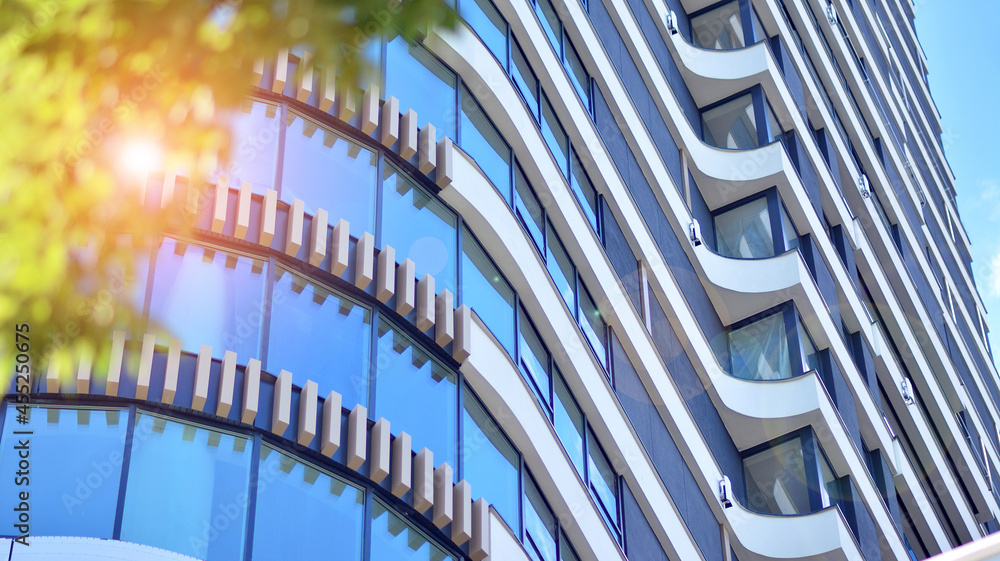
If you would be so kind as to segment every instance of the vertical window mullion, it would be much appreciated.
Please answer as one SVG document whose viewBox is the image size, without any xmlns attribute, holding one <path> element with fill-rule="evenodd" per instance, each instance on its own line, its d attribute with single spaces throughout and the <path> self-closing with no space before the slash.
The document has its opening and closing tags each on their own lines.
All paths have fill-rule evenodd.
<svg viewBox="0 0 1000 561">
<path fill-rule="evenodd" d="M 245 536 L 244 561 L 252 561 L 253 538 L 256 521 L 256 511 L 257 489 L 259 486 L 259 467 L 261 455 L 261 437 L 259 433 L 255 433 L 253 437 L 250 470 L 250 488 L 248 492 L 246 505 L 247 515 Z"/>
<path fill-rule="evenodd" d="M 134 440 L 134 430 L 136 423 L 136 418 L 137 410 L 136 405 L 132 404 L 128 410 L 126 436 L 123 457 L 120 482 L 119 483 L 118 496 L 112 538 L 116 540 L 121 540 L 121 530 L 123 523 L 124 506 L 129 468 Z"/>
</svg>

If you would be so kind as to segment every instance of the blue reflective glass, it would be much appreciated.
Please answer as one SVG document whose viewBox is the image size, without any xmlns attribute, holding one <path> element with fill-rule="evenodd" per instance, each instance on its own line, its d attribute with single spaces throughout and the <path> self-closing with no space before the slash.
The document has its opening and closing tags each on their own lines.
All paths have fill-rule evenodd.
<svg viewBox="0 0 1000 561">
<path fill-rule="evenodd" d="M 553 109 L 546 96 L 543 96 L 541 129 L 543 136 L 551 151 L 561 172 L 565 175 L 568 175 L 569 141 L 568 137 L 555 114 Z"/>
<path fill-rule="evenodd" d="M 535 561 L 556 561 L 556 523 L 555 518 L 543 500 L 541 494 L 530 477 L 526 474 L 524 479 L 525 495 L 525 531 L 526 539 L 525 548 L 531 558 Z"/>
<path fill-rule="evenodd" d="M 437 546 L 422 532 L 408 522 L 376 498 L 372 503 L 371 542 L 371 561 L 456 561 L 454 557 Z"/>
<path fill-rule="evenodd" d="M 139 411 L 135 427 L 122 517 L 121 540 L 149 545 L 210 561 L 240 559 L 243 555 L 252 450 L 250 439 Z"/>
<path fill-rule="evenodd" d="M 549 355 L 537 333 L 522 309 L 520 313 L 519 324 L 519 340 L 520 366 L 523 373 L 528 377 L 530 384 L 538 394 L 543 403 L 550 406 L 550 396 Z"/>
<path fill-rule="evenodd" d="M 362 560 L 364 513 L 364 491 L 347 482 L 267 446 L 262 446 L 257 487 L 256 518 L 252 547 L 253 559 L 264 561 L 287 559 L 317 559 L 330 558 L 334 551 L 336 560 Z M 279 513 L 294 513 L 294 516 L 286 516 Z"/>
<path fill-rule="evenodd" d="M 589 96 L 589 88 L 590 78 L 576 50 L 567 38 L 565 46 L 565 61 L 564 65 L 573 84 L 585 107 L 590 111 Z"/>
<path fill-rule="evenodd" d="M 459 14 L 479 36 L 482 41 L 500 62 L 502 66 L 506 67 L 507 51 L 507 25 L 499 11 L 495 8 L 490 0 L 460 0 Z"/>
<path fill-rule="evenodd" d="M 437 141 L 445 136 L 455 139 L 456 117 L 456 79 L 454 73 L 442 64 L 422 47 L 409 45 L 400 35 L 388 43 L 386 54 L 386 96 L 395 96 L 399 101 L 400 108 L 412 108 L 417 113 L 418 125 L 422 129 L 428 122 L 436 127 Z"/>
<path fill-rule="evenodd" d="M 593 348 L 596 355 L 603 367 L 607 368 L 607 329 L 601 313 L 586 289 L 582 288 L 580 292 L 580 325 L 587 339 Z"/>
<path fill-rule="evenodd" d="M 469 389 L 465 388 L 463 397 L 462 444 L 461 454 L 463 470 L 463 478 L 469 482 L 479 495 L 485 498 L 497 511 L 510 527 L 519 528 L 518 473 L 518 456 L 516 451 Z"/>
<path fill-rule="evenodd" d="M 575 268 L 569 258 L 562 244 L 556 236 L 550 224 L 548 226 L 546 266 L 551 276 L 571 313 L 575 314 L 576 302 L 575 298 L 576 288 L 576 279 Z"/>
<path fill-rule="evenodd" d="M 575 150 L 572 150 L 572 157 L 570 183 L 572 189 L 576 195 L 587 218 L 596 233 L 598 230 L 598 222 L 599 202 L 597 192 L 581 164 L 578 156 Z"/>
<path fill-rule="evenodd" d="M 608 460 L 593 437 L 592 433 L 588 431 L 588 451 L 590 488 L 592 493 L 602 507 L 602 514 L 613 529 L 618 529 L 618 504 L 617 477 Z"/>
<path fill-rule="evenodd" d="M 356 302 L 283 269 L 276 269 L 271 310 L 267 365 L 268 372 L 276 373 L 283 369 L 292 372 L 294 385 L 302 386 L 309 379 L 317 382 L 321 396 L 333 389 L 341 394 L 344 406 L 351 409 L 356 404 L 367 405 L 371 330 L 371 310 Z"/>
<path fill-rule="evenodd" d="M 448 368 L 438 363 L 408 337 L 383 320 L 378 326 L 379 336 L 376 364 L 375 383 L 375 418 L 384 417 L 391 420 L 394 431 L 404 431 L 411 435 L 413 450 L 417 451 L 425 447 L 433 451 L 436 465 L 445 462 L 454 467 L 457 453 L 457 375 Z"/>
<path fill-rule="evenodd" d="M 457 281 L 457 217 L 439 201 L 393 167 L 386 165 L 384 173 L 381 230 L 381 243 L 395 248 L 398 263 L 409 257 L 415 264 L 415 272 L 418 279 L 428 273 L 435 278 L 435 291 L 447 289 L 455 293 Z"/>
<path fill-rule="evenodd" d="M 80 536 L 110 539 L 113 533 L 123 458 L 128 412 L 120 410 L 85 410 L 32 407 L 27 410 L 28 423 L 17 423 L 18 413 L 14 404 L 6 408 L 2 441 L 0 441 L 0 467 L 4 475 L 0 480 L 0 491 L 6 503 L 1 520 L 6 535 L 28 533 L 32 535 Z M 22 523 L 21 514 L 28 516 L 29 532 L 23 532 L 14 525 Z M 14 434 L 14 431 L 32 431 L 30 435 Z M 27 501 L 20 501 L 21 492 L 28 493 Z"/>
<path fill-rule="evenodd" d="M 529 111 L 537 122 L 539 119 L 539 104 L 538 106 L 539 86 L 538 81 L 519 46 L 514 40 L 511 50 L 512 61 L 511 62 L 511 76 L 517 88 L 523 97 Z"/>
<path fill-rule="evenodd" d="M 332 225 L 342 218 L 350 222 L 350 234 L 358 239 L 364 232 L 374 232 L 375 206 L 377 171 L 377 153 L 328 129 L 322 127 L 312 120 L 290 111 L 289 115 L 295 119 L 287 126 L 282 173 L 281 200 L 290 203 L 297 198 L 303 201 L 306 214 L 313 214 L 320 208 L 328 211 L 328 223 Z"/>
<path fill-rule="evenodd" d="M 264 309 L 264 290 L 267 265 L 265 261 L 188 244 L 165 238 L 157 253 L 152 288 L 150 315 L 151 324 L 162 327 L 171 335 L 181 340 L 183 350 L 197 353 L 202 345 L 211 345 L 214 357 L 222 357 L 226 350 L 235 351 L 239 357 L 252 358 L 259 356 L 260 332 Z"/>
<path fill-rule="evenodd" d="M 558 436 L 579 474 L 584 478 L 585 470 L 584 445 L 584 417 L 571 394 L 562 377 L 557 369 L 555 379 L 555 388 L 554 425 Z"/>
<path fill-rule="evenodd" d="M 463 229 L 462 302 L 476 312 L 487 327 L 512 357 L 515 353 L 514 344 L 514 291 L 489 259 L 483 249 L 467 230 Z"/>
<path fill-rule="evenodd" d="M 493 184 L 510 203 L 510 170 L 511 152 L 506 143 L 486 116 L 482 109 L 467 89 L 463 87 L 462 104 L 461 141 L 462 149 L 473 158 Z"/>
<path fill-rule="evenodd" d="M 561 58 L 561 32 L 562 28 L 561 23 L 552 5 L 549 0 L 535 0 L 535 10 L 542 27 L 549 40 L 558 56 Z"/>
<path fill-rule="evenodd" d="M 241 109 L 224 116 L 225 121 L 229 126 L 229 131 L 232 136 L 229 160 L 216 174 L 212 181 L 214 183 L 220 174 L 225 172 L 230 178 L 230 186 L 237 189 L 243 181 L 249 182 L 253 193 L 263 195 L 267 190 L 275 188 L 275 181 L 280 129 L 280 107 L 267 103 L 248 99 L 243 101 Z"/>
<path fill-rule="evenodd" d="M 515 174 L 515 197 L 514 210 L 531 237 L 539 251 L 543 251 L 544 245 L 543 229 L 544 225 L 544 217 L 542 208 L 522 171 L 518 167 Z"/>
</svg>

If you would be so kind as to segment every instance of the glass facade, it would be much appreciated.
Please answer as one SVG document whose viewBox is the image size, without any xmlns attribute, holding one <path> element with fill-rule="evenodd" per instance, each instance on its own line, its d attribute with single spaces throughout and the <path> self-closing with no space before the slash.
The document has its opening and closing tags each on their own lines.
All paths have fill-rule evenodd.
<svg viewBox="0 0 1000 561">
<path fill-rule="evenodd" d="M 28 422 L 16 423 L 20 415 L 15 407 L 5 407 L 3 435 L 0 441 L 0 466 L 7 475 L 0 480 L 0 489 L 11 505 L 3 510 L 4 533 L 11 533 L 27 516 L 32 535 L 72 535 L 106 539 L 113 537 L 129 412 L 119 409 L 75 409 L 37 406 L 26 409 Z M 28 492 L 28 500 L 21 500 L 20 492 Z M 20 465 L 23 460 L 28 461 L 28 469 Z"/>
<path fill-rule="evenodd" d="M 457 377 L 453 370 L 441 364 L 403 333 L 386 322 L 380 322 L 378 329 L 379 337 L 377 346 L 376 369 L 375 418 L 384 417 L 391 420 L 394 426 L 406 427 L 406 431 L 411 434 L 413 450 L 418 451 L 425 447 L 433 451 L 436 463 L 446 462 L 456 466 L 457 446 Z"/>
<path fill-rule="evenodd" d="M 384 171 L 381 226 L 381 241 L 383 246 L 388 245 L 396 248 L 396 258 L 399 263 L 409 257 L 415 264 L 416 278 L 422 278 L 426 273 L 434 277 L 436 292 L 447 289 L 455 294 L 457 283 L 457 217 L 444 204 L 421 188 L 392 165 L 387 165 Z"/>
<path fill-rule="evenodd" d="M 372 314 L 371 309 L 349 298 L 283 268 L 275 268 L 271 307 L 267 370 L 276 373 L 283 369 L 293 373 L 293 384 L 301 386 L 309 379 L 316 381 L 322 394 L 334 389 L 340 393 L 345 404 L 368 403 L 370 381 L 367 372 L 370 360 Z"/>
<path fill-rule="evenodd" d="M 151 282 L 152 296 L 149 313 L 151 326 L 160 327 L 181 340 L 183 350 L 193 353 L 198 353 L 202 344 L 211 345 L 214 357 L 221 357 L 226 350 L 232 350 L 242 357 L 260 357 L 261 326 L 264 317 L 265 287 L 267 264 L 265 260 L 189 244 L 166 237 L 157 251 Z"/>
<path fill-rule="evenodd" d="M 328 219 L 331 225 L 342 219 L 349 221 L 351 236 L 358 238 L 365 232 L 374 233 L 378 154 L 356 142 L 289 109 L 289 114 L 294 120 L 286 127 L 284 156 L 282 170 L 281 200 L 291 204 L 294 199 L 303 200 L 306 214 L 313 214 L 318 207 L 328 211 Z"/>
<path fill-rule="evenodd" d="M 256 502 L 256 519 L 261 522 L 256 524 L 253 539 L 253 559 L 316 559 L 326 557 L 334 550 L 338 559 L 361 561 L 364 538 L 364 507 L 365 491 L 341 478 L 264 444 L 260 452 Z M 297 516 L 280 516 L 282 512 L 295 512 Z"/>
<path fill-rule="evenodd" d="M 775 311 L 766 312 L 761 316 L 750 318 L 734 326 L 729 333 L 731 374 L 735 377 L 752 380 L 777 380 L 791 378 L 818 367 L 815 348 L 794 307 L 788 303 Z"/>
<path fill-rule="evenodd" d="M 140 411 L 136 417 L 122 517 L 121 539 L 154 546 L 210 561 L 241 558 L 245 546 L 246 514 L 245 506 L 250 490 L 250 471 L 252 460 L 252 447 L 248 438 Z M 223 525 L 215 522 L 220 516 L 227 520 Z"/>
</svg>

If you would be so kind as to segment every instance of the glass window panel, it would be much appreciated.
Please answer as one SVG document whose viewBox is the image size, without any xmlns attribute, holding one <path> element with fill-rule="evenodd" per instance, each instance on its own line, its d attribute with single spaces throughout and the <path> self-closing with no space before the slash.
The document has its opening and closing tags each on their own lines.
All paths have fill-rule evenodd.
<svg viewBox="0 0 1000 561">
<path fill-rule="evenodd" d="M 394 431 L 405 431 L 412 436 L 413 451 L 426 447 L 434 452 L 435 464 L 445 462 L 455 466 L 457 442 L 457 378 L 455 373 L 431 358 L 429 354 L 400 331 L 394 328 L 387 322 L 381 321 L 378 327 L 379 337 L 376 363 L 375 386 L 375 407 L 374 418 L 384 417 L 391 420 Z"/>
<path fill-rule="evenodd" d="M 759 42 L 767 39 L 767 34 L 762 25 L 758 16 L 755 8 L 751 5 L 751 16 L 753 28 L 754 32 L 755 42 Z"/>
<path fill-rule="evenodd" d="M 374 232 L 375 201 L 377 173 L 377 153 L 302 116 L 297 116 L 287 128 L 282 173 L 281 200 L 290 203 L 297 198 L 305 202 L 305 212 L 311 215 L 319 208 L 329 211 L 329 224 L 335 224 L 340 218 L 350 222 L 350 234 L 357 239 L 365 232 Z"/>
<path fill-rule="evenodd" d="M 738 98 L 703 112 L 702 117 L 704 140 L 711 145 L 722 148 L 733 149 L 742 149 L 753 148 L 758 146 L 755 114 L 751 95 L 747 94 Z"/>
<path fill-rule="evenodd" d="M 541 340 L 522 309 L 521 308 L 519 322 L 520 331 L 519 336 L 520 364 L 522 370 L 533 384 L 533 389 L 540 394 L 539 396 L 543 403 L 550 406 L 550 392 L 549 355 Z"/>
<path fill-rule="evenodd" d="M 606 359 L 607 353 L 607 329 L 601 313 L 586 289 L 581 286 L 580 295 L 580 325 L 585 335 L 592 346 L 602 366 L 607 367 Z"/>
<path fill-rule="evenodd" d="M 251 358 L 259 356 L 261 322 L 264 316 L 264 290 L 267 265 L 266 261 L 187 244 L 166 237 L 157 252 L 152 291 L 150 318 L 152 324 L 161 326 L 171 335 L 180 339 L 184 351 L 199 353 L 201 345 L 211 345 L 215 358 L 220 358 L 228 350 L 236 352 L 237 356 Z"/>
<path fill-rule="evenodd" d="M 613 529 L 618 529 L 618 504 L 617 477 L 608 460 L 594 438 L 592 432 L 588 431 L 588 454 L 590 485 L 592 493 L 604 509 L 602 513 Z"/>
<path fill-rule="evenodd" d="M 785 251 L 797 248 L 799 245 L 799 241 L 797 232 L 786 211 L 783 204 L 780 207 L 785 247 Z"/>
<path fill-rule="evenodd" d="M 518 168 L 515 174 L 515 200 L 514 209 L 540 252 L 544 247 L 543 227 L 545 222 L 542 208 L 522 171 Z"/>
<path fill-rule="evenodd" d="M 525 519 L 526 549 L 530 557 L 535 561 L 556 561 L 556 521 L 530 476 L 526 473 L 524 480 L 525 494 Z"/>
<path fill-rule="evenodd" d="M 455 138 L 456 110 L 456 79 L 454 73 L 438 61 L 434 56 L 419 46 L 411 46 L 400 35 L 388 43 L 386 59 L 386 96 L 394 96 L 398 99 L 400 108 L 411 108 L 416 112 L 420 129 L 430 122 L 436 127 L 437 141 L 444 137 Z"/>
<path fill-rule="evenodd" d="M 588 111 L 590 107 L 589 100 L 589 76 L 576 50 L 567 38 L 565 52 L 565 66 L 568 71 L 569 76 Z"/>
<path fill-rule="evenodd" d="M 455 292 L 457 280 L 457 220 L 455 215 L 442 203 L 400 172 L 394 166 L 386 165 L 384 171 L 381 231 L 383 245 L 390 245 L 395 248 L 397 261 L 401 262 L 409 257 L 415 264 L 416 278 L 421 278 L 428 273 L 435 278 L 435 288 L 439 293 L 443 288 Z"/>
<path fill-rule="evenodd" d="M 477 496 L 483 496 L 497 511 L 512 528 L 519 528 L 518 473 L 518 454 L 471 391 L 466 386 L 463 397 L 462 446 L 461 456 L 463 469 L 463 477 L 476 489 Z"/>
<path fill-rule="evenodd" d="M 245 506 L 249 488 L 252 443 L 250 439 L 139 411 L 136 421 L 122 518 L 121 539 L 161 548 L 208 561 L 238 559 L 243 555 L 246 520 Z M 226 525 L 215 522 L 218 517 L 227 519 Z"/>
<path fill-rule="evenodd" d="M 796 322 L 798 333 L 798 337 L 800 344 L 800 351 L 802 359 L 803 372 L 806 372 L 818 369 L 819 365 L 816 349 L 809 334 L 798 315 L 796 313 Z"/>
<path fill-rule="evenodd" d="M 511 70 L 512 78 L 517 88 L 523 97 L 530 112 L 538 122 L 539 119 L 538 106 L 539 87 L 538 82 L 530 66 L 527 62 L 522 51 L 515 40 L 511 50 L 512 61 Z"/>
<path fill-rule="evenodd" d="M 760 197 L 750 202 L 719 214 L 714 218 L 718 252 L 723 256 L 742 258 L 762 258 L 774 256 L 774 245 L 766 196 Z"/>
<path fill-rule="evenodd" d="M 807 513 L 811 511 L 809 497 L 809 485 L 807 477 L 801 438 L 795 438 L 743 459 L 746 479 L 749 508 L 757 512 L 790 515 Z"/>
<path fill-rule="evenodd" d="M 293 384 L 300 386 L 310 379 L 318 383 L 321 396 L 333 389 L 341 394 L 344 406 L 351 408 L 356 404 L 368 405 L 369 363 L 371 328 L 371 310 L 350 299 L 286 270 L 275 269 L 267 363 L 267 371 L 276 373 L 283 369 L 293 372 Z"/>
<path fill-rule="evenodd" d="M 567 135 L 555 115 L 554 111 L 549 102 L 547 97 L 542 96 L 542 120 L 541 125 L 542 133 L 561 171 L 564 175 L 568 175 L 569 140 Z"/>
<path fill-rule="evenodd" d="M 79 536 L 110 539 L 113 534 L 129 412 L 122 410 L 98 410 L 31 407 L 27 410 L 28 422 L 23 424 L 17 422 L 19 414 L 14 404 L 6 408 L 3 436 L 0 442 L 0 467 L 4 474 L 0 487 L 5 503 L 3 521 L 6 535 L 20 535 L 15 525 L 23 523 L 18 518 L 28 508 L 30 535 Z M 22 451 L 29 454 L 30 467 L 24 481 L 18 481 Z M 29 492 L 27 507 L 22 507 L 19 492 Z M 26 436 L 14 434 L 15 430 L 33 432 Z"/>
<path fill-rule="evenodd" d="M 565 534 L 560 531 L 560 540 L 559 557 L 560 561 L 579 561 L 579 558 L 573 550 L 571 545 Z"/>
<path fill-rule="evenodd" d="M 735 377 L 753 380 L 774 380 L 792 377 L 783 313 L 778 312 L 730 332 L 730 349 L 732 364 L 732 373 Z"/>
<path fill-rule="evenodd" d="M 507 51 L 507 25 L 502 16 L 490 0 L 462 0 L 459 4 L 459 11 L 461 16 L 478 35 L 487 47 L 506 69 Z"/>
<path fill-rule="evenodd" d="M 738 1 L 734 1 L 692 18 L 691 22 L 693 39 L 695 44 L 703 48 L 712 49 L 730 49 L 743 47 L 745 45 Z"/>
<path fill-rule="evenodd" d="M 256 521 L 253 538 L 253 558 L 258 560 L 289 559 L 318 559 L 328 557 L 332 549 L 337 551 L 337 559 L 361 561 L 362 557 L 364 514 L 364 491 L 340 478 L 329 474 L 266 445 L 261 447 L 256 508 Z M 282 516 L 277 513 L 295 513 L 295 516 Z"/>
<path fill-rule="evenodd" d="M 573 265 L 561 242 L 557 238 L 552 228 L 551 224 L 547 224 L 548 229 L 547 261 L 547 267 L 551 276 L 571 313 L 575 315 L 576 305 L 576 273 Z"/>
<path fill-rule="evenodd" d="M 249 182 L 253 193 L 263 195 L 267 190 L 275 188 L 276 165 L 278 153 L 280 126 L 280 107 L 254 100 L 244 100 L 240 110 L 229 112 L 224 116 L 224 121 L 228 124 L 231 137 L 229 161 L 212 178 L 213 184 L 222 172 L 230 176 L 230 185 L 237 188 L 243 180 Z"/>
<path fill-rule="evenodd" d="M 557 369 L 555 379 L 555 392 L 554 425 L 560 440 L 582 478 L 585 474 L 584 451 L 584 417 L 560 374 Z"/>
<path fill-rule="evenodd" d="M 434 543 L 422 532 L 378 499 L 372 501 L 371 546 L 371 561 L 456 561 L 455 557 L 448 554 Z"/>
<path fill-rule="evenodd" d="M 473 309 L 511 356 L 515 356 L 514 343 L 514 291 L 489 259 L 483 249 L 467 230 L 463 230 L 462 303 Z"/>
<path fill-rule="evenodd" d="M 511 150 L 486 115 L 469 90 L 463 87 L 462 98 L 461 146 L 477 163 L 489 179 L 510 204 L 510 178 Z"/>
<path fill-rule="evenodd" d="M 764 110 L 766 114 L 769 130 L 771 143 L 778 140 L 783 136 L 783 130 L 780 124 L 777 120 L 769 103 L 765 98 L 764 100 Z"/>
<path fill-rule="evenodd" d="M 581 164 L 578 156 L 575 150 L 572 150 L 572 159 L 570 184 L 595 232 L 598 232 L 598 214 L 599 204 L 597 192 Z"/>
<path fill-rule="evenodd" d="M 557 55 L 561 57 L 561 22 L 552 5 L 549 0 L 535 0 L 535 10 L 542 27 L 545 32 Z"/>
</svg>

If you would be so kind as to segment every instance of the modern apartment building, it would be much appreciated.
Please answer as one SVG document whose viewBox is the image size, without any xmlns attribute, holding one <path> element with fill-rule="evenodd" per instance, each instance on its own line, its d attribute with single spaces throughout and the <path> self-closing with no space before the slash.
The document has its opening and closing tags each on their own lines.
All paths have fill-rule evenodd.
<svg viewBox="0 0 1000 561">
<path fill-rule="evenodd" d="M 294 49 L 257 64 L 253 95 L 231 116 L 234 159 L 208 181 L 168 170 L 150 177 L 143 204 L 174 209 L 194 230 L 172 229 L 153 239 L 110 236 L 141 251 L 138 273 L 105 301 L 143 309 L 144 326 L 116 330 L 110 357 L 83 357 L 72 372 L 37 371 L 28 420 L 8 400 L 0 444 L 1 499 L 18 506 L 19 431 L 30 431 L 30 514 L 6 508 L 4 535 L 30 534 L 30 547 L 12 543 L 11 560 L 42 554 L 60 558 L 255 560 L 742 561 L 769 559 L 919 560 L 995 532 L 1000 505 L 1000 392 L 952 182 L 909 0 L 456 0 L 461 21 L 455 30 L 432 30 L 412 46 L 385 28 L 362 54 L 375 70 L 355 85 L 322 68 L 298 71 L 308 49 Z"/>
</svg>

